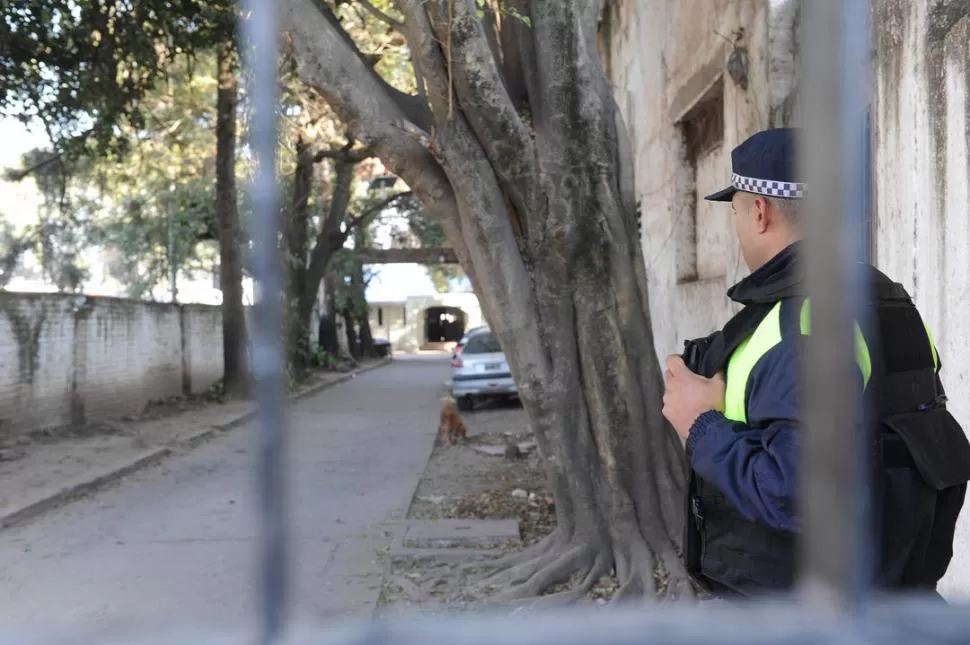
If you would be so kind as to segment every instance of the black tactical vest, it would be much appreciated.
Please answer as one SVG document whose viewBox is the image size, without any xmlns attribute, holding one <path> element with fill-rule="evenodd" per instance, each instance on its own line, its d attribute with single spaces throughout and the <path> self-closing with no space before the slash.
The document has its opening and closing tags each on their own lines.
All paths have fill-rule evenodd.
<svg viewBox="0 0 970 645">
<path fill-rule="evenodd" d="M 905 289 L 871 268 L 872 324 L 864 331 L 872 363 L 872 375 L 865 393 L 867 406 L 876 422 L 871 433 L 871 483 L 873 532 L 878 550 L 875 585 L 882 589 L 934 589 L 951 561 L 954 530 L 970 478 L 970 443 L 959 424 L 946 409 L 943 388 L 938 376 L 939 358 L 921 318 Z M 749 596 L 790 589 L 795 579 L 797 535 L 745 519 L 714 484 L 691 472 L 688 489 L 685 558 L 689 573 L 717 594 Z M 747 306 L 720 331 L 702 340 L 687 343 L 684 358 L 691 370 L 708 377 L 723 369 L 735 348 L 752 333 L 771 308 L 764 303 Z"/>
</svg>

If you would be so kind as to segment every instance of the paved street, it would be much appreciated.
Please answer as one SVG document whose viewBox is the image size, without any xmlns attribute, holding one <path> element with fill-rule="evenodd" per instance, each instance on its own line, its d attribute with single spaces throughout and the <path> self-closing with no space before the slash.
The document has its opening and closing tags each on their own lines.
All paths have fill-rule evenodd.
<svg viewBox="0 0 970 645">
<path fill-rule="evenodd" d="M 5 628 L 78 626 L 87 629 L 138 623 L 167 625 L 193 623 L 248 627 L 253 624 L 256 598 L 256 535 L 252 432 L 240 428 L 189 453 L 132 476 L 112 488 L 48 513 L 24 526 L 0 531 L 0 622 Z M 441 359 L 402 359 L 295 404 L 289 414 L 292 538 L 292 605 L 296 619 L 325 619 L 371 611 L 379 590 L 381 565 L 375 554 L 390 541 L 380 523 L 403 517 L 432 447 L 447 361 Z"/>
</svg>

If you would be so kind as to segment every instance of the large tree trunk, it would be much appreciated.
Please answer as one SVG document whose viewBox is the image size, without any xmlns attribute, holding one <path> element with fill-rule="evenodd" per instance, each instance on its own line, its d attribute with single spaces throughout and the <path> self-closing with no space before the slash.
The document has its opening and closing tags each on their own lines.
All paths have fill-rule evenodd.
<svg viewBox="0 0 970 645">
<path fill-rule="evenodd" d="M 337 322 L 336 317 L 337 313 L 334 304 L 334 288 L 329 279 L 325 280 L 324 291 L 324 303 L 320 318 L 319 337 L 318 343 L 321 350 L 333 356 L 337 356 L 342 353 L 339 342 Z"/>
<path fill-rule="evenodd" d="M 355 358 L 376 358 L 376 352 L 374 346 L 374 340 L 369 319 L 369 306 L 366 299 L 366 285 L 364 277 L 364 271 L 363 260 L 359 257 L 355 257 L 352 270 L 350 284 L 352 292 L 352 300 L 355 306 L 359 328 L 359 355 Z M 371 236 L 365 227 L 358 227 L 354 232 L 355 248 L 362 248 L 369 244 Z"/>
<path fill-rule="evenodd" d="M 227 43 L 219 47 L 218 62 L 216 181 L 216 208 L 219 218 L 220 270 L 220 286 L 222 293 L 224 392 L 228 397 L 248 397 L 250 390 L 250 381 L 247 363 L 247 336 L 242 295 L 242 268 L 235 171 L 236 149 L 236 111 L 238 88 L 238 61 L 233 43 Z"/>
<path fill-rule="evenodd" d="M 360 345 L 357 332 L 354 315 L 350 308 L 344 308 L 341 312 L 344 322 L 346 336 L 351 357 L 358 361 L 362 358 L 360 349 Z"/>
<path fill-rule="evenodd" d="M 547 539 L 505 562 L 510 567 L 489 581 L 510 583 L 505 597 L 531 596 L 577 575 L 578 585 L 566 595 L 573 599 L 615 568 L 623 597 L 661 592 L 672 598 L 691 594 L 680 555 L 686 463 L 680 443 L 661 415 L 662 375 L 653 344 L 643 259 L 637 232 L 632 169 L 626 134 L 596 52 L 595 33 L 601 3 L 589 0 L 512 0 L 512 5 L 530 21 L 504 20 L 501 42 L 514 41 L 514 58 L 509 52 L 497 63 L 472 0 L 399 0 L 410 51 L 420 69 L 435 128 L 423 130 L 404 103 L 385 90 L 318 4 L 310 0 L 286 0 L 283 21 L 293 38 L 303 78 L 319 89 L 342 118 L 371 146 L 389 169 L 401 176 L 440 222 L 505 351 L 529 416 L 556 500 L 557 528 Z M 528 96 L 529 112 L 515 109 L 522 96 Z M 518 74 L 500 74 L 507 66 L 518 67 Z"/>
<path fill-rule="evenodd" d="M 308 230 L 308 201 L 311 188 L 313 165 L 323 157 L 312 153 L 305 141 L 301 137 L 298 141 L 298 158 L 294 186 L 294 196 L 288 236 L 290 249 L 303 249 L 299 254 L 291 250 L 288 254 L 292 263 L 288 302 L 291 315 L 288 333 L 288 352 L 290 363 L 299 379 L 305 375 L 309 357 L 309 326 L 314 304 L 331 259 L 344 244 L 349 231 L 340 227 L 345 221 L 352 194 L 354 171 L 359 158 L 350 152 L 349 145 L 342 151 L 330 153 L 335 159 L 333 187 L 325 215 L 321 220 L 308 260 L 298 261 L 297 258 L 307 258 Z M 332 343 L 324 349 L 334 355 L 340 354 L 332 303 L 332 289 L 328 289 L 331 330 L 321 336 L 321 344 Z"/>
<path fill-rule="evenodd" d="M 309 199 L 313 179 L 314 155 L 301 135 L 297 140 L 296 149 L 297 160 L 294 175 L 292 200 L 285 234 L 286 248 L 284 253 L 286 270 L 286 350 L 291 376 L 298 381 L 304 380 L 308 372 L 311 358 L 310 337 L 310 320 L 314 298 L 309 289 L 307 268 L 309 236 Z"/>
<path fill-rule="evenodd" d="M 376 358 L 377 354 L 375 348 L 374 339 L 369 320 L 369 316 L 365 314 L 359 317 L 359 337 L 361 358 Z"/>
</svg>

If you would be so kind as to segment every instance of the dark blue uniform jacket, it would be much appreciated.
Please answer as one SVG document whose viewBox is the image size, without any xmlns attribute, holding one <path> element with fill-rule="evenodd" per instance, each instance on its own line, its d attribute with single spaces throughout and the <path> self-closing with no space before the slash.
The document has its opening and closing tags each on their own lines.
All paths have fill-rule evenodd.
<svg viewBox="0 0 970 645">
<path fill-rule="evenodd" d="M 747 424 L 732 422 L 719 412 L 707 412 L 699 418 L 691 429 L 687 441 L 692 467 L 701 477 L 716 485 L 747 518 L 785 531 L 797 531 L 796 502 L 799 484 L 797 474 L 800 435 L 799 410 L 800 367 L 796 353 L 801 336 L 799 318 L 804 295 L 790 295 L 801 291 L 797 285 L 793 286 L 795 247 L 794 245 L 732 288 L 728 296 L 744 304 L 779 301 L 775 294 L 783 294 L 781 315 L 782 341 L 763 356 L 753 369 L 746 386 Z"/>
</svg>

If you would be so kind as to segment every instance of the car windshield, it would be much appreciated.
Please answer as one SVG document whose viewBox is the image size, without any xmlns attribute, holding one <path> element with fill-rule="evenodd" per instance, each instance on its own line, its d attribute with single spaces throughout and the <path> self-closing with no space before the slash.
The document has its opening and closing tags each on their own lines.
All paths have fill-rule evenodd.
<svg viewBox="0 0 970 645">
<path fill-rule="evenodd" d="M 477 334 L 469 339 L 463 351 L 464 354 L 473 354 L 500 353 L 502 350 L 497 340 L 493 334 L 489 333 Z"/>
</svg>

